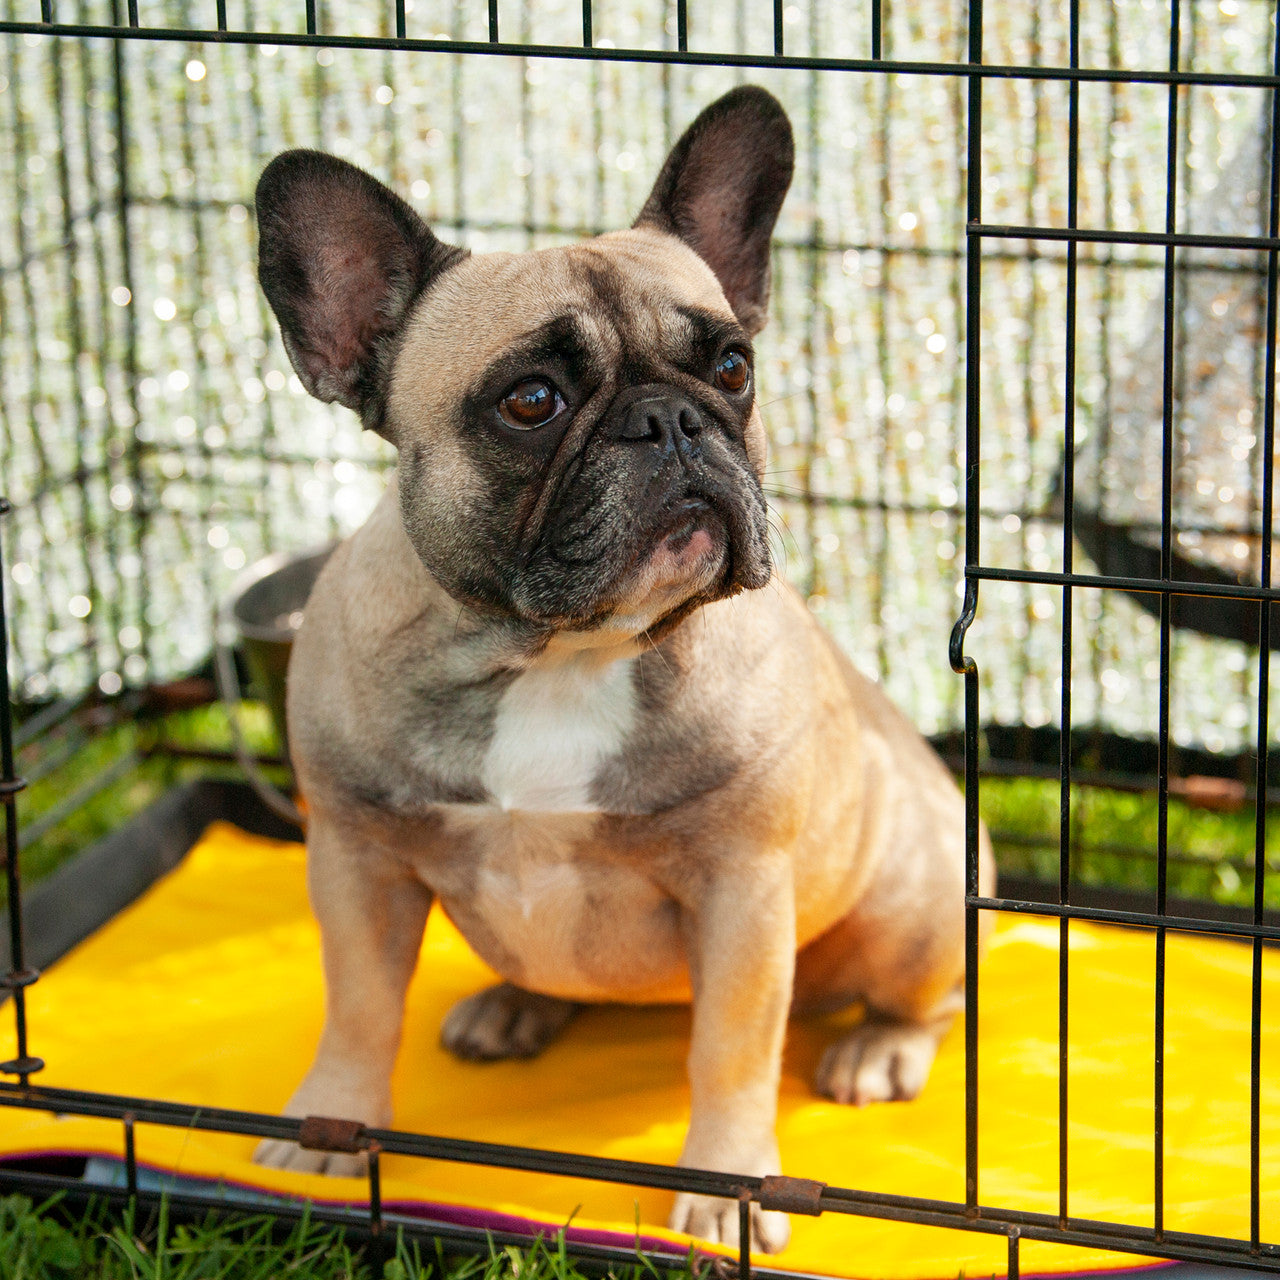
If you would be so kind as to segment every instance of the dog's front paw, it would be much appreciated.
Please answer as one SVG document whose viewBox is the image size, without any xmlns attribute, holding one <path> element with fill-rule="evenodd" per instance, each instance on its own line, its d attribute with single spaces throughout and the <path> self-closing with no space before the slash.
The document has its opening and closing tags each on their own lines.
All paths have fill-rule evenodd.
<svg viewBox="0 0 1280 1280">
<path fill-rule="evenodd" d="M 934 1027 L 904 1023 L 869 1020 L 859 1025 L 825 1052 L 815 1077 L 816 1091 L 838 1102 L 860 1106 L 873 1102 L 913 1099 L 919 1094 L 927 1080 L 937 1050 L 938 1030 Z"/>
<path fill-rule="evenodd" d="M 782 1165 L 773 1129 L 758 1133 L 740 1123 L 707 1120 L 704 1115 L 703 1123 L 692 1122 L 678 1164 L 683 1167 L 762 1176 L 779 1174 Z M 740 1248 L 738 1199 L 681 1192 L 677 1197 L 669 1219 L 669 1227 L 707 1242 Z M 785 1248 L 790 1238 L 790 1223 L 786 1213 L 763 1209 L 754 1201 L 749 1206 L 750 1248 L 756 1252 L 775 1253 Z"/>
<path fill-rule="evenodd" d="M 669 1220 L 670 1228 L 707 1242 L 739 1247 L 739 1209 L 737 1200 L 682 1192 L 677 1198 Z M 785 1213 L 763 1210 L 754 1201 L 750 1207 L 751 1249 L 756 1252 L 775 1253 L 785 1248 L 790 1238 L 789 1218 Z"/>
<path fill-rule="evenodd" d="M 375 1090 L 353 1073 L 329 1063 L 316 1063 L 283 1109 L 284 1116 L 302 1119 L 312 1116 L 355 1121 L 376 1128 L 389 1126 L 391 1119 L 390 1101 L 383 1090 Z M 265 1167 L 304 1173 L 316 1173 L 340 1177 L 364 1177 L 369 1163 L 364 1152 L 335 1152 L 303 1148 L 295 1142 L 279 1139 L 266 1139 L 259 1144 L 253 1155 L 254 1162 Z"/>
<path fill-rule="evenodd" d="M 580 1006 L 573 1002 L 530 992 L 505 981 L 462 1000 L 453 1006 L 441 1027 L 441 1044 L 462 1059 L 490 1061 L 511 1058 L 531 1058 L 543 1051 L 566 1026 Z"/>
</svg>

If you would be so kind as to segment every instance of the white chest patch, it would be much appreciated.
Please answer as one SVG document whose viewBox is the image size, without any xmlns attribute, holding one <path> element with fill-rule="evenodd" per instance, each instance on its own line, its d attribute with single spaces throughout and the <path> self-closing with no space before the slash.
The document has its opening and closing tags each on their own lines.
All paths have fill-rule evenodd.
<svg viewBox="0 0 1280 1280">
<path fill-rule="evenodd" d="M 493 733 L 480 776 L 487 791 L 502 809 L 562 812 L 591 811 L 590 788 L 601 763 L 621 750 L 636 721 L 636 704 L 631 657 L 604 663 L 582 656 L 525 671 L 508 687 L 498 706 Z"/>
</svg>

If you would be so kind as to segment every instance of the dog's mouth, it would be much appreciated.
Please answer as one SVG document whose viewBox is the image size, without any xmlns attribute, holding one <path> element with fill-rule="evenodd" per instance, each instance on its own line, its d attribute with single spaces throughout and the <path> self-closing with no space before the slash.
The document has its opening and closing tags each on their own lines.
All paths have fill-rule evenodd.
<svg viewBox="0 0 1280 1280">
<path fill-rule="evenodd" d="M 517 601 L 520 617 L 554 629 L 636 636 L 677 621 L 697 607 L 766 583 L 771 569 L 763 533 L 763 502 L 757 511 L 749 496 L 714 478 L 686 477 L 675 493 L 632 496 L 629 517 L 617 502 L 581 496 L 546 544 L 550 553 L 539 556 L 523 580 Z M 629 525 L 629 537 L 614 540 L 601 532 Z"/>
<path fill-rule="evenodd" d="M 654 621 L 683 616 L 696 607 L 764 584 L 771 570 L 766 558 L 752 557 L 753 513 L 745 505 L 711 491 L 694 490 L 681 496 L 650 522 L 649 529 L 639 540 L 626 567 L 615 579 L 611 617 L 648 617 Z"/>
<path fill-rule="evenodd" d="M 678 504 L 669 521 L 665 533 L 660 530 L 655 541 L 637 556 L 641 579 L 649 579 L 653 588 L 701 579 L 715 574 L 725 561 L 728 547 L 728 531 L 724 520 L 708 501 L 700 497 L 688 497 Z"/>
</svg>

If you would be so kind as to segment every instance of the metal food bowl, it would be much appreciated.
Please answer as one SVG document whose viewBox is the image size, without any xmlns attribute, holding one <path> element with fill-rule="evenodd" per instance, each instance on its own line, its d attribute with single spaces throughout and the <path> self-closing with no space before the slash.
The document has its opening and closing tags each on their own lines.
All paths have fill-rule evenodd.
<svg viewBox="0 0 1280 1280">
<path fill-rule="evenodd" d="M 277 553 L 251 565 L 234 586 L 228 609 L 249 674 L 253 692 L 267 704 L 283 752 L 287 755 L 285 704 L 286 672 L 294 636 L 302 621 L 304 609 L 318 575 L 334 549 L 332 545 L 302 553 Z"/>
</svg>

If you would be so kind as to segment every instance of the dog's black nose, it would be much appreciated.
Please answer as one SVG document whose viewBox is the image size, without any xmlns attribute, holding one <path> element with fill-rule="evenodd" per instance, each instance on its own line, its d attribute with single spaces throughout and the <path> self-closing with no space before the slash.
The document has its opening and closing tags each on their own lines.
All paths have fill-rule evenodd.
<svg viewBox="0 0 1280 1280">
<path fill-rule="evenodd" d="M 615 439 L 653 445 L 665 453 L 673 451 L 686 456 L 694 456 L 699 450 L 699 440 L 703 427 L 701 414 L 694 403 L 673 388 L 636 389 L 641 392 L 617 408 L 614 423 Z"/>
</svg>

